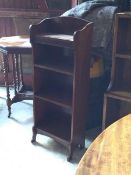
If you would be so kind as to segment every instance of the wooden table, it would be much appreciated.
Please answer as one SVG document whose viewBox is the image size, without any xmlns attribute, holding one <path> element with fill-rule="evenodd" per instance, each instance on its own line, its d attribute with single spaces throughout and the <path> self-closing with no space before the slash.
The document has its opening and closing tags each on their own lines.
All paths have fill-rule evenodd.
<svg viewBox="0 0 131 175">
<path fill-rule="evenodd" d="M 32 54 L 32 48 L 29 40 L 29 36 L 21 35 L 23 36 L 16 36 L 6 37 L 2 37 L 0 40 L 0 51 L 3 55 L 3 68 L 4 72 L 5 84 L 7 92 L 7 104 L 9 113 L 8 117 L 10 117 L 11 113 L 11 104 L 23 100 L 33 99 L 33 93 L 31 92 L 26 93 L 23 81 L 23 77 L 22 60 L 21 55 L 24 54 Z M 9 59 L 11 59 L 13 70 L 13 76 L 14 92 L 14 96 L 11 100 L 10 93 L 10 89 L 8 73 L 9 71 Z"/>
<path fill-rule="evenodd" d="M 111 125 L 98 136 L 95 140 L 90 146 L 84 155 L 79 164 L 75 175 L 131 175 L 131 114 L 129 114 Z"/>
</svg>

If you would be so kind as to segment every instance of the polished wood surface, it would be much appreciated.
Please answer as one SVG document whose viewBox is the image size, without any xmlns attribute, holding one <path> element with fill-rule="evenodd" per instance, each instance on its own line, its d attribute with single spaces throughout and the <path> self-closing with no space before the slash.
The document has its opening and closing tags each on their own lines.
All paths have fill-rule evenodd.
<svg viewBox="0 0 131 175">
<path fill-rule="evenodd" d="M 125 12 L 123 13 L 117 13 L 115 17 L 114 31 L 113 44 L 112 61 L 111 80 L 107 90 L 104 95 L 103 117 L 102 127 L 104 129 L 112 123 L 114 122 L 123 116 L 128 115 L 126 114 L 131 113 L 131 110 L 124 110 L 127 104 L 129 104 L 130 106 L 131 100 L 131 68 L 130 70 L 131 64 L 131 16 L 131 12 Z"/>
<path fill-rule="evenodd" d="M 111 125 L 98 136 L 88 149 L 81 160 L 78 166 L 78 168 L 75 175 L 131 175 L 131 114 L 130 114 L 126 116 L 117 121 Z"/>
<path fill-rule="evenodd" d="M 9 50 L 15 49 L 18 48 L 16 49 L 21 49 L 26 48 L 27 52 L 30 52 L 30 54 L 32 49 L 31 47 L 30 40 L 28 35 L 19 35 L 21 36 L 16 36 L 4 37 L 0 38 L 0 48 L 4 48 L 5 49 L 9 52 Z"/>
<path fill-rule="evenodd" d="M 83 148 L 85 144 L 85 127 L 87 112 L 89 97 L 88 99 L 89 85 L 90 61 L 90 54 L 92 34 L 93 25 L 92 23 L 79 18 L 69 17 L 63 17 L 59 17 L 47 18 L 40 23 L 36 25 L 32 25 L 30 29 L 31 42 L 33 51 L 34 81 L 34 104 L 34 121 L 32 143 L 36 142 L 36 138 L 37 134 L 42 134 L 50 137 L 67 147 L 68 151 L 68 156 L 67 160 L 70 161 L 75 147 Z"/>
</svg>

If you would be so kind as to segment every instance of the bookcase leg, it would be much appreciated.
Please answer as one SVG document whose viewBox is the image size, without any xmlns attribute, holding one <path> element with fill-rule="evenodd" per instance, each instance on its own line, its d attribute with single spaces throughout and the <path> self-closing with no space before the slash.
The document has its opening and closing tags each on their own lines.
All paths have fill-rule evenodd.
<svg viewBox="0 0 131 175">
<path fill-rule="evenodd" d="M 37 129 L 34 127 L 32 128 L 33 134 L 31 142 L 33 143 L 36 142 Z"/>
<path fill-rule="evenodd" d="M 78 144 L 78 147 L 80 150 L 84 149 L 85 145 L 86 144 Z"/>
<path fill-rule="evenodd" d="M 71 162 L 70 161 L 72 160 L 73 152 L 74 147 L 73 144 L 70 144 L 69 148 L 69 152 L 68 154 L 67 161 Z"/>
<path fill-rule="evenodd" d="M 103 114 L 102 127 L 102 132 L 105 128 L 106 126 L 106 122 L 107 108 L 107 97 L 105 93 L 104 95 L 104 103 L 103 110 Z"/>
</svg>

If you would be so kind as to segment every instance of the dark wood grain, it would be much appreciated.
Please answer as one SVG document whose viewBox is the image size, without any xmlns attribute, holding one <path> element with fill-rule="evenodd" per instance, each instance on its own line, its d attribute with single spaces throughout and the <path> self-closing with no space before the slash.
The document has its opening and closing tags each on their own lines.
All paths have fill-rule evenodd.
<svg viewBox="0 0 131 175">
<path fill-rule="evenodd" d="M 79 146 L 84 148 L 85 140 L 85 128 L 88 104 L 89 80 L 90 61 L 89 57 L 91 44 L 93 24 L 92 23 L 78 18 L 68 17 L 56 17 L 54 18 L 48 18 L 42 21 L 40 24 L 31 26 L 30 31 L 30 37 L 33 50 L 34 68 L 34 118 L 33 135 L 32 142 L 36 141 L 36 134 L 38 133 L 50 136 L 51 137 L 63 144 L 68 148 L 69 152 L 68 160 L 72 159 L 72 154 L 75 147 Z M 47 113 L 47 108 L 50 108 L 50 111 L 52 111 L 52 115 L 48 116 Z M 53 118 L 57 115 L 57 118 Z M 48 120 L 49 117 L 52 120 Z"/>
<path fill-rule="evenodd" d="M 116 15 L 114 29 L 113 49 L 112 64 L 111 77 L 111 81 L 107 90 L 104 97 L 103 119 L 103 128 L 104 128 L 124 115 L 129 114 L 127 113 L 131 112 L 130 110 L 122 112 L 121 107 L 123 102 L 124 106 L 126 103 L 130 104 L 131 102 L 131 33 L 130 35 L 131 29 L 131 14 L 130 12 L 126 12 L 124 13 L 117 13 Z"/>
</svg>

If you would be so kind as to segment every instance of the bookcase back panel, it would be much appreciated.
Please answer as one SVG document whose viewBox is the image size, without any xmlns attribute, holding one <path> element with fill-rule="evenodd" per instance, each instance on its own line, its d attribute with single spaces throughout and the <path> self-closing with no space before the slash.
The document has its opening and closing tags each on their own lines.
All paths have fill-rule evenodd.
<svg viewBox="0 0 131 175">
<path fill-rule="evenodd" d="M 118 21 L 119 25 L 118 23 L 117 39 L 117 41 L 116 48 L 117 46 L 116 51 L 118 53 L 126 53 L 131 54 L 131 35 L 128 34 L 131 33 L 131 20 L 127 18 L 128 19 L 122 18 L 121 17 Z"/>
</svg>

